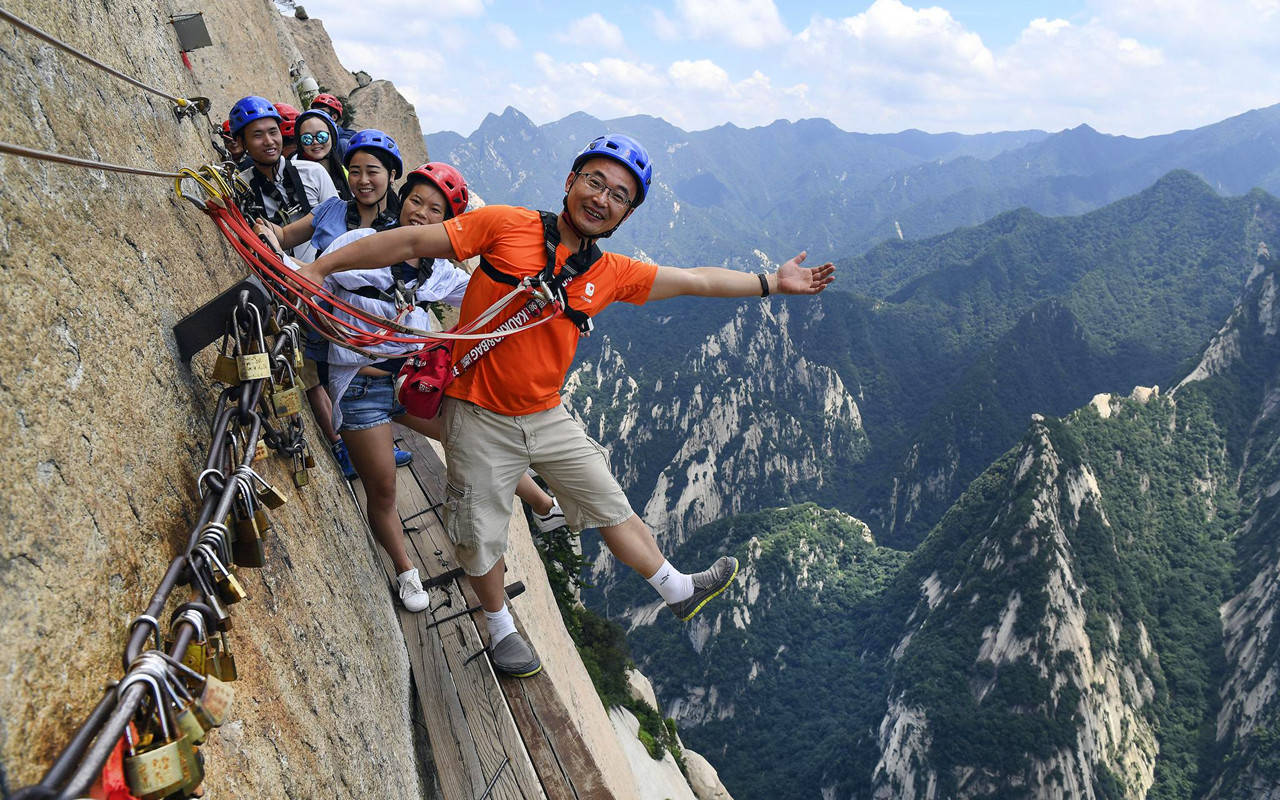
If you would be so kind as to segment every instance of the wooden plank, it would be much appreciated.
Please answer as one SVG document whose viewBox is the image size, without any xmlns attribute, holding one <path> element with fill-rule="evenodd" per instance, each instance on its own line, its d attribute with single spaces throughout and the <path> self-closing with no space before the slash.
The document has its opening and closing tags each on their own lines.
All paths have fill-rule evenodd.
<svg viewBox="0 0 1280 800">
<path fill-rule="evenodd" d="M 429 628 L 433 619 L 461 609 L 468 603 L 463 580 L 430 589 L 433 601 L 428 611 L 413 614 L 398 608 L 420 701 L 428 728 L 441 787 L 446 797 L 478 798 L 489 788 L 488 797 L 498 800 L 547 797 L 483 647 L 485 642 L 470 615 Z M 425 579 L 442 573 L 455 564 L 452 547 L 443 529 L 441 513 L 430 506 L 443 495 L 444 469 L 432 447 L 411 432 L 399 445 L 414 452 L 416 458 L 410 468 L 397 470 L 397 504 L 401 519 L 412 517 L 408 525 L 417 529 L 406 533 L 406 548 Z M 387 575 L 394 579 L 394 566 L 379 546 L 377 551 Z M 351 486 L 362 508 L 366 499 L 358 480 Z"/>
<path fill-rule="evenodd" d="M 602 772 L 548 678 L 543 675 L 524 680 L 499 675 L 499 680 L 549 797 L 555 800 L 608 800 L 612 797 Z"/>
</svg>

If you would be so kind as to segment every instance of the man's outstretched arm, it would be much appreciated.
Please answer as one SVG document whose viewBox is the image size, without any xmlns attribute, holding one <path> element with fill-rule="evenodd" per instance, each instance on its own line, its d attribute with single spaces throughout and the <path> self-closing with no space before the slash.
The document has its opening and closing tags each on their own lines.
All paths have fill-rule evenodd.
<svg viewBox="0 0 1280 800">
<path fill-rule="evenodd" d="M 331 273 L 355 269 L 376 269 L 418 258 L 454 258 L 454 250 L 442 223 L 423 226 L 409 226 L 391 229 L 368 236 L 328 253 L 300 269 L 299 274 L 319 284 Z"/>
<path fill-rule="evenodd" d="M 678 268 L 660 266 L 647 300 L 651 301 L 684 295 L 712 297 L 739 297 L 760 296 L 762 292 L 759 275 L 716 267 Z M 809 268 L 801 266 L 807 255 L 802 252 L 781 266 L 777 272 L 766 276 L 770 294 L 818 294 L 834 280 L 834 266 L 829 262 L 817 267 Z"/>
</svg>

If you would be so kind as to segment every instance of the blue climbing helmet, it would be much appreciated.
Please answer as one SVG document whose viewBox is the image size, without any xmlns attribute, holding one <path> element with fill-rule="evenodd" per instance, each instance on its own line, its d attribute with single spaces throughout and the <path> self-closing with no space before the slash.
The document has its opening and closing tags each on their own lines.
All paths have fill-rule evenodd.
<svg viewBox="0 0 1280 800">
<path fill-rule="evenodd" d="M 646 149 L 634 139 L 624 134 L 607 134 L 592 140 L 578 155 L 573 162 L 572 171 L 577 172 L 582 164 L 591 158 L 604 157 L 613 159 L 623 164 L 636 177 L 639 189 L 639 196 L 633 201 L 633 207 L 638 207 L 644 200 L 650 187 L 652 176 L 652 166 Z"/>
<path fill-rule="evenodd" d="M 362 149 L 379 150 L 389 155 L 394 165 L 393 174 L 393 180 L 401 176 L 404 172 L 402 159 L 398 148 L 393 138 L 382 131 L 374 129 L 365 129 L 354 134 L 349 141 L 343 159 L 343 165 L 348 167 L 355 152 Z"/>
<path fill-rule="evenodd" d="M 258 96 L 247 96 L 236 102 L 229 113 L 230 131 L 231 136 L 237 136 L 245 126 L 256 120 L 266 118 L 274 118 L 278 124 L 283 121 L 280 114 L 269 100 Z"/>
</svg>

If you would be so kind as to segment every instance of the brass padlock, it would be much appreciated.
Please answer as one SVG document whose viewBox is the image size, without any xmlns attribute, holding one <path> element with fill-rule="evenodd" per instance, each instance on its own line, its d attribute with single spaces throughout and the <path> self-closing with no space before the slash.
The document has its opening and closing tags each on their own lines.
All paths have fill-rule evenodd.
<svg viewBox="0 0 1280 800">
<path fill-rule="evenodd" d="M 263 482 L 257 492 L 258 500 L 268 508 L 274 510 L 283 506 L 287 501 L 286 497 L 274 487 L 267 483 Z"/>
<path fill-rule="evenodd" d="M 254 455 L 251 460 L 253 462 L 257 462 L 267 458 L 270 454 L 268 447 L 264 439 L 260 437 L 256 442 Z"/>
<path fill-rule="evenodd" d="M 232 386 L 240 385 L 239 371 L 235 359 L 227 355 L 227 346 L 230 339 L 230 335 L 224 335 L 219 354 L 216 356 L 211 376 L 213 380 Z"/>
<path fill-rule="evenodd" d="M 274 417 L 286 417 L 301 413 L 302 405 L 300 390 L 294 384 L 283 388 L 277 387 L 271 394 Z"/>
<path fill-rule="evenodd" d="M 225 723 L 234 699 L 235 691 L 224 679 L 212 675 L 206 677 L 204 687 L 196 703 L 201 712 L 205 715 L 213 727 L 218 727 Z"/>
<path fill-rule="evenodd" d="M 237 504 L 235 510 L 235 524 L 236 538 L 232 546 L 233 561 L 238 567 L 259 568 L 265 566 L 265 551 L 257 521 L 257 515 L 252 510 L 246 511 Z M 246 504 L 252 503 L 247 498 L 242 501 Z M 252 493 L 242 492 L 242 496 Z"/>
<path fill-rule="evenodd" d="M 124 772 L 130 791 L 141 800 L 159 800 L 184 786 L 182 742 L 191 747 L 185 736 L 175 740 L 169 725 L 165 702 L 155 678 L 149 674 L 135 671 L 125 676 L 116 689 L 121 694 L 136 683 L 145 682 L 152 687 L 156 712 L 160 721 L 160 739 L 152 735 L 146 744 L 135 746 L 129 734 L 130 755 L 124 759 Z"/>
<path fill-rule="evenodd" d="M 215 359 L 211 375 L 213 380 L 231 386 L 236 386 L 241 383 L 239 367 L 236 360 L 224 354 L 219 354 Z"/>
<path fill-rule="evenodd" d="M 231 652 L 224 632 L 220 635 L 221 645 L 212 657 L 211 662 L 213 667 L 208 674 L 223 682 L 230 682 L 238 679 L 238 672 L 234 656 Z"/>
<path fill-rule="evenodd" d="M 239 377 L 241 382 L 271 378 L 271 358 L 267 350 L 261 324 L 261 319 L 256 305 L 250 304 L 249 311 L 254 323 L 253 331 L 257 352 L 249 352 L 247 348 L 239 339 L 239 308 L 233 309 L 233 323 L 236 336 L 236 361 Z"/>
<path fill-rule="evenodd" d="M 210 545 L 206 544 L 197 545 L 196 550 L 204 556 L 206 566 L 209 568 L 214 584 L 214 588 L 220 600 L 229 605 L 242 601 L 248 597 L 247 592 L 232 572 L 217 556 Z"/>
<path fill-rule="evenodd" d="M 180 662 L 203 675 L 208 646 L 206 642 L 193 640 L 187 646 Z M 171 633 L 165 639 L 166 650 L 172 648 L 175 638 Z"/>
</svg>

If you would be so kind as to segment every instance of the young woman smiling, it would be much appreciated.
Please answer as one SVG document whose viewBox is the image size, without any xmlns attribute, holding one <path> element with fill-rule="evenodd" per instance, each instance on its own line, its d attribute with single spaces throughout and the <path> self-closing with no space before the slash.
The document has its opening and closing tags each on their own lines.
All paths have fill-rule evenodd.
<svg viewBox="0 0 1280 800">
<path fill-rule="evenodd" d="M 298 149 L 294 158 L 318 163 L 328 172 L 344 201 L 352 200 L 352 194 L 348 185 L 347 174 L 337 149 L 338 133 L 336 126 L 328 114 L 321 110 L 310 110 L 299 115 L 295 122 L 297 134 Z"/>
</svg>

